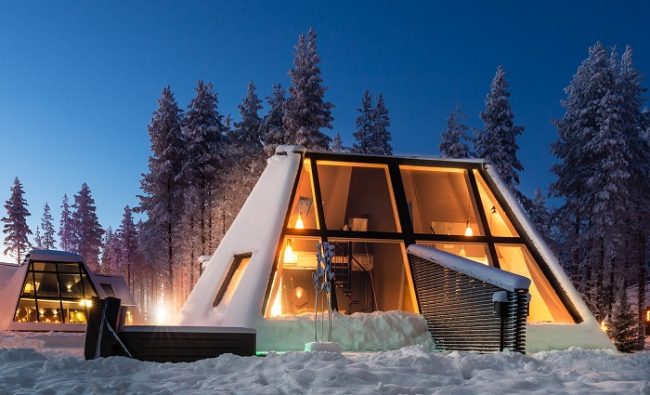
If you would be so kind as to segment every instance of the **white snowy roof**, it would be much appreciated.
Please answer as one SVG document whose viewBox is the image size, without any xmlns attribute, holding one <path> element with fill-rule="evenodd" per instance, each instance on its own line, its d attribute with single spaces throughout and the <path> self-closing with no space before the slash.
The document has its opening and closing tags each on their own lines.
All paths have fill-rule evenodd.
<svg viewBox="0 0 650 395">
<path fill-rule="evenodd" d="M 29 252 L 25 257 L 25 263 L 29 260 L 34 261 L 45 261 L 68 262 L 83 262 L 83 259 L 80 255 L 73 253 L 61 251 L 49 250 L 34 249 Z"/>
<path fill-rule="evenodd" d="M 102 274 L 93 274 L 92 276 L 93 282 L 97 289 L 98 295 L 100 298 L 113 297 L 120 298 L 122 306 L 135 306 L 136 304 L 134 298 L 129 289 L 124 278 L 125 277 Z"/>
</svg>

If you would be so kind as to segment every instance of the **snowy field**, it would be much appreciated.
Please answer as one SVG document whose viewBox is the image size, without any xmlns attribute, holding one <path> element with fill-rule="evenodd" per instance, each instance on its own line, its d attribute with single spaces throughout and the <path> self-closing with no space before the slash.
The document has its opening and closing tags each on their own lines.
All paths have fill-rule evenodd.
<svg viewBox="0 0 650 395">
<path fill-rule="evenodd" d="M 412 346 L 393 351 L 343 354 L 293 352 L 246 358 L 229 355 L 193 363 L 165 364 L 142 362 L 119 357 L 84 362 L 82 355 L 83 336 L 78 334 L 20 334 L 0 332 L 0 394 L 71 394 L 94 393 L 183 394 L 356 394 L 361 393 L 400 394 L 491 394 L 518 393 L 547 394 L 595 394 L 599 393 L 650 394 L 650 351 L 625 355 L 607 351 L 573 349 L 565 351 L 541 352 L 526 356 L 514 353 L 481 354 L 469 353 L 431 353 L 423 346 Z"/>
</svg>

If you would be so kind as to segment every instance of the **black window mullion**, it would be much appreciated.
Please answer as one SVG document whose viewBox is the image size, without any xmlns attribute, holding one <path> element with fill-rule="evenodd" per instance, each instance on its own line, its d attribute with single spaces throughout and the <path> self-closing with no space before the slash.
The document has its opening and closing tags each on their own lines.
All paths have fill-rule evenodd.
<svg viewBox="0 0 650 395">
<path fill-rule="evenodd" d="M 474 203 L 478 212 L 479 218 L 482 223 L 482 227 L 484 232 L 492 265 L 497 268 L 500 268 L 500 264 L 498 260 L 498 256 L 487 218 L 485 213 L 484 208 L 473 172 L 472 170 L 467 170 L 467 174 L 469 181 L 472 194 L 474 198 Z"/>
<path fill-rule="evenodd" d="M 57 285 L 59 300 L 60 308 L 59 312 L 61 321 L 63 323 L 65 323 L 64 313 L 62 301 L 62 296 L 61 289 L 63 284 L 62 283 L 59 271 L 59 267 L 58 263 L 55 263 L 56 272 L 58 287 Z"/>
<path fill-rule="evenodd" d="M 415 243 L 414 232 L 408 203 L 403 185 L 400 168 L 398 163 L 392 160 L 388 165 L 389 174 L 397 211 L 400 223 L 400 227 L 402 232 L 402 239 L 406 247 L 411 244 Z"/>
<path fill-rule="evenodd" d="M 34 297 L 36 312 L 37 322 L 40 322 L 40 314 L 38 306 L 38 299 L 37 288 L 35 278 L 35 273 L 33 269 L 33 264 L 30 263 L 28 270 L 32 271 L 31 272 L 32 278 L 33 284 L 32 282 L 34 293 Z"/>
<path fill-rule="evenodd" d="M 315 158 L 310 160 L 311 169 L 311 173 L 313 181 L 314 189 L 314 197 L 317 211 L 316 214 L 318 218 L 319 225 L 319 229 L 321 233 L 321 237 L 327 239 L 327 228 L 325 220 L 324 208 L 322 198 L 318 171 L 317 162 Z"/>
</svg>

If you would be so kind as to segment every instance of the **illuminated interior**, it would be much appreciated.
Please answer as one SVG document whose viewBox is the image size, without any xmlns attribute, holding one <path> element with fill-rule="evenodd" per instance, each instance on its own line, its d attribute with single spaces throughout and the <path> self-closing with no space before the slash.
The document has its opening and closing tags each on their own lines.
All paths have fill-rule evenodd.
<svg viewBox="0 0 650 395">
<path fill-rule="evenodd" d="M 397 217 L 392 191 L 389 187 L 389 178 L 387 169 L 385 165 L 362 165 L 345 163 L 341 164 L 334 162 L 318 163 L 319 180 L 325 220 L 327 228 L 331 230 L 341 230 L 399 232 Z"/>
<path fill-rule="evenodd" d="M 321 310 L 325 306 L 315 306 L 312 274 L 316 267 L 316 245 L 326 240 L 335 245 L 334 269 L 336 280 L 333 307 L 343 314 L 392 310 L 419 312 L 405 248 L 415 242 L 530 278 L 531 299 L 529 322 L 574 323 L 577 317 L 569 312 L 570 301 L 554 287 L 541 269 L 543 262 L 537 262 L 500 201 L 482 175 L 481 164 L 465 163 L 457 168 L 450 162 L 440 166 L 427 166 L 425 161 L 375 157 L 368 161 L 362 156 L 315 154 L 307 152 L 288 214 L 288 224 L 282 237 L 264 307 L 264 316 L 270 318 L 313 313 L 315 308 Z"/>
<path fill-rule="evenodd" d="M 336 247 L 332 265 L 335 276 L 335 302 L 338 311 L 343 314 L 379 311 L 400 310 L 413 312 L 417 310 L 413 288 L 406 276 L 407 265 L 403 243 L 391 242 L 362 242 L 350 240 L 329 240 Z M 274 277 L 274 284 L 265 316 L 270 318 L 302 314 L 313 314 L 314 310 L 323 311 L 325 306 L 315 304 L 315 291 L 312 281 L 312 276 L 316 269 L 316 250 L 319 240 L 315 238 L 287 237 L 284 241 L 284 246 Z"/>
<path fill-rule="evenodd" d="M 514 227 L 483 178 L 478 171 L 474 170 L 474 174 L 476 178 L 478 189 L 489 228 L 492 236 L 496 236 L 513 237 L 518 235 Z"/>
<path fill-rule="evenodd" d="M 250 261 L 251 255 L 247 254 L 248 255 L 240 255 L 235 257 L 233 261 L 229 272 L 226 277 L 225 281 L 217 295 L 213 304 L 215 307 L 222 303 L 227 304 L 229 303 L 243 276 Z"/>
<path fill-rule="evenodd" d="M 547 322 L 572 323 L 573 320 L 566 308 L 559 298 L 557 294 L 532 257 L 525 246 L 519 245 L 501 245 L 497 244 L 496 248 L 501 269 L 532 279 L 529 291 L 531 298 L 529 309 L 529 322 Z"/>
<path fill-rule="evenodd" d="M 483 264 L 493 266 L 490 262 L 487 246 L 486 244 L 478 243 L 431 242 L 419 242 L 416 244 L 420 244 L 450 253 L 456 255 L 464 257 Z"/>
<path fill-rule="evenodd" d="M 401 166 L 400 168 L 413 228 L 416 233 L 425 233 L 447 235 L 461 235 L 470 236 L 483 234 L 479 224 L 476 208 L 470 193 L 466 171 L 462 169 L 448 169 L 406 166 Z"/>
<path fill-rule="evenodd" d="M 49 323 L 76 323 L 83 324 L 87 322 L 88 308 L 92 306 L 91 298 L 97 295 L 88 278 L 87 274 L 80 263 L 36 262 L 31 262 L 29 266 L 15 313 L 14 321 L 24 323 L 30 322 Z"/>
<path fill-rule="evenodd" d="M 312 180 L 310 161 L 306 159 L 303 164 L 291 209 L 288 226 L 289 228 L 302 229 L 319 229 L 318 220 L 315 212 L 314 201 L 314 188 Z"/>
</svg>

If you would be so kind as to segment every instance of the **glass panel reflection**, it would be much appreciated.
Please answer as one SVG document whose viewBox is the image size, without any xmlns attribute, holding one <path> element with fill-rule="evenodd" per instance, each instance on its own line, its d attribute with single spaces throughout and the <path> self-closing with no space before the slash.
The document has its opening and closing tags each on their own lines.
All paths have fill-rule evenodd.
<svg viewBox="0 0 650 395">
<path fill-rule="evenodd" d="M 483 235 L 474 202 L 471 195 L 465 170 L 459 169 L 448 169 L 407 166 L 400 167 L 405 192 L 415 233 L 470 236 Z"/>
</svg>

